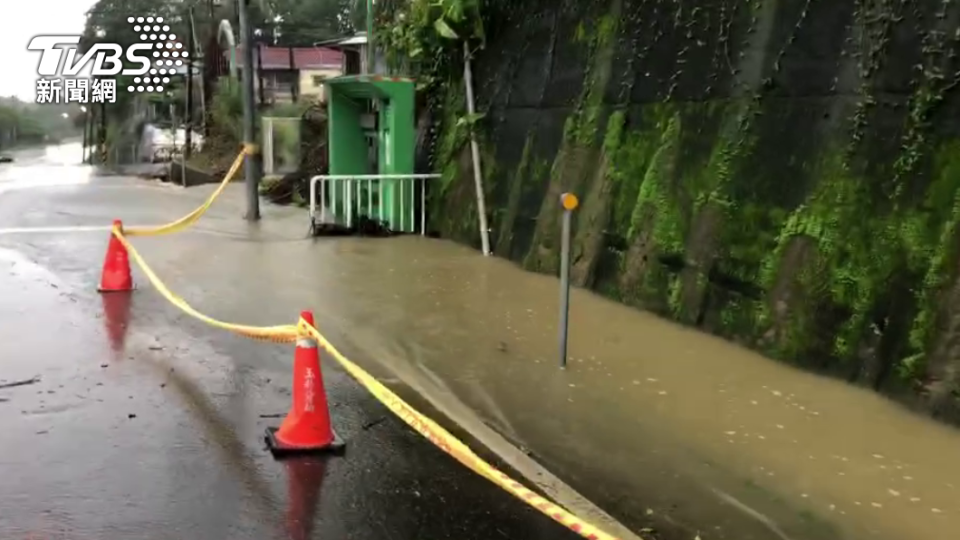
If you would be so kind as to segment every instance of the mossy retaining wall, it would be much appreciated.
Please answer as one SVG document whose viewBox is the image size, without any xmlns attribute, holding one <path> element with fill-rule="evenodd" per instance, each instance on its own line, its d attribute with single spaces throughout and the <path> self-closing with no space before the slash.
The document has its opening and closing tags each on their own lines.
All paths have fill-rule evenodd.
<svg viewBox="0 0 960 540">
<path fill-rule="evenodd" d="M 952 0 L 529 0 L 489 0 L 483 8 L 489 43 L 475 58 L 477 109 L 488 113 L 479 126 L 494 252 L 536 272 L 557 272 L 560 192 L 578 192 L 583 204 L 576 214 L 572 275 L 577 285 L 749 345 L 773 357 L 869 386 L 951 421 L 960 421 L 960 230 L 960 3 Z M 440 119 L 432 156 L 444 179 L 432 195 L 432 226 L 445 236 L 478 246 L 477 218 L 466 128 L 456 123 L 465 107 L 460 73 L 453 73 L 443 95 L 433 96 L 434 116 Z"/>
</svg>

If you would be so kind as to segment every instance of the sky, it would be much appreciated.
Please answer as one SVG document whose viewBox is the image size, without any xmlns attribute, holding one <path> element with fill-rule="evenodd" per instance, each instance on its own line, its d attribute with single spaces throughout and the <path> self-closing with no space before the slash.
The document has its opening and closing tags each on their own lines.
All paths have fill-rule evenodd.
<svg viewBox="0 0 960 540">
<path fill-rule="evenodd" d="M 38 76 L 36 71 L 40 53 L 25 49 L 31 38 L 38 34 L 80 35 L 83 31 L 85 23 L 85 13 L 95 4 L 97 0 L 22 0 L 16 3 L 16 8 L 8 7 L 6 16 L 0 16 L 0 50 L 5 66 L 0 76 L 0 96 L 15 96 L 25 101 L 35 101 L 35 89 Z"/>
</svg>

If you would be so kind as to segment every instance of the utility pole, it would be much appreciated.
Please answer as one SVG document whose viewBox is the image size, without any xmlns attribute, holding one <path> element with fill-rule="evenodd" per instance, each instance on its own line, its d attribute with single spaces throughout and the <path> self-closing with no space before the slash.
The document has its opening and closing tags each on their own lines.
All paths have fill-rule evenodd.
<svg viewBox="0 0 960 540">
<path fill-rule="evenodd" d="M 189 36 L 187 66 L 187 87 L 185 125 L 185 145 L 183 157 L 184 164 L 190 159 L 192 150 L 192 132 L 194 112 L 194 105 L 193 101 L 194 93 L 194 78 L 193 71 L 194 69 L 195 41 L 193 21 L 193 7 L 188 9 L 188 20 L 190 25 Z"/>
<path fill-rule="evenodd" d="M 479 146 L 473 126 L 470 126 L 470 141 L 477 202 L 478 219 L 482 250 L 484 256 L 490 256 L 489 228 L 488 224 L 480 156 Z M 464 41 L 464 81 L 468 114 L 472 117 L 475 115 L 475 102 L 473 90 L 473 83 L 470 52 L 468 43 Z"/>
<path fill-rule="evenodd" d="M 242 61 L 243 135 L 245 145 L 255 146 L 255 106 L 254 102 L 252 33 L 248 17 L 248 0 L 238 0 L 240 36 L 243 57 Z M 245 176 L 247 191 L 247 212 L 245 218 L 249 221 L 258 221 L 260 217 L 258 184 L 260 176 L 259 150 L 253 154 L 247 154 L 244 159 L 245 165 Z"/>
<path fill-rule="evenodd" d="M 375 60 L 374 47 L 374 0 L 367 0 L 366 5 L 366 22 L 367 44 L 367 73 L 371 74 L 375 73 L 375 68 L 374 64 Z"/>
</svg>

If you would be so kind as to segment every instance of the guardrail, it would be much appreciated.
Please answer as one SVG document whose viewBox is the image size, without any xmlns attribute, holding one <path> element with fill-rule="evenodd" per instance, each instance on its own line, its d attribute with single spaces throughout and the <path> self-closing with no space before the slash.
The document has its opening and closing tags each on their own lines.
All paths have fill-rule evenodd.
<svg viewBox="0 0 960 540">
<path fill-rule="evenodd" d="M 319 218 L 320 223 L 328 222 L 327 182 L 331 187 L 330 199 L 333 204 L 333 223 L 338 221 L 337 209 L 342 205 L 344 213 L 342 224 L 349 228 L 353 226 L 354 214 L 361 215 L 387 223 L 388 227 L 395 232 L 415 232 L 416 197 L 419 186 L 420 212 L 420 233 L 425 236 L 426 226 L 426 183 L 430 180 L 441 178 L 439 174 L 387 174 L 385 175 L 320 175 L 312 177 L 310 181 L 310 209 L 309 214 L 312 228 L 316 227 Z M 318 183 L 320 187 L 319 202 L 317 196 Z M 392 199 L 385 205 L 386 195 Z"/>
</svg>

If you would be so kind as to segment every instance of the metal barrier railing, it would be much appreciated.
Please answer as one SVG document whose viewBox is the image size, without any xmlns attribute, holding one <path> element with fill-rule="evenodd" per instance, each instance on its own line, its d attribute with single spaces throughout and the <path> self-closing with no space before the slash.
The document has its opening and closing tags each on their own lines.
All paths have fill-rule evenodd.
<svg viewBox="0 0 960 540">
<path fill-rule="evenodd" d="M 440 178 L 440 174 L 388 174 L 386 175 L 320 175 L 312 177 L 310 181 L 310 208 L 309 213 L 312 227 L 317 224 L 318 216 L 321 223 L 328 223 L 328 211 L 332 211 L 334 223 L 339 221 L 338 210 L 343 210 L 343 224 L 349 228 L 353 226 L 354 214 L 361 215 L 387 223 L 388 227 L 395 232 L 415 232 L 416 199 L 419 190 L 420 208 L 420 233 L 425 236 L 426 226 L 426 183 L 430 180 Z M 329 182 L 331 202 L 327 200 L 327 186 Z M 317 196 L 318 183 L 320 187 L 319 202 Z"/>
</svg>

